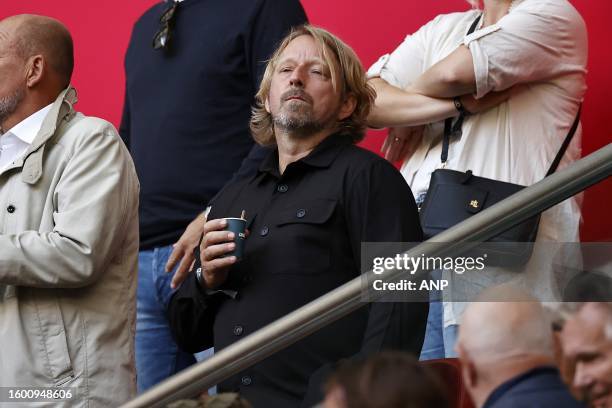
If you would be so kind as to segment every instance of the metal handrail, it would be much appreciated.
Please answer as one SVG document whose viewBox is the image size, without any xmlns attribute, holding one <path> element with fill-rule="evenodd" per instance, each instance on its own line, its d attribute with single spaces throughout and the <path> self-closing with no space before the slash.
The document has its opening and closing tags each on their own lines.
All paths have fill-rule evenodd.
<svg viewBox="0 0 612 408">
<path fill-rule="evenodd" d="M 191 367 L 166 380 L 123 406 L 127 408 L 146 407 L 162 407 L 178 399 L 191 397 L 273 354 L 362 306 L 362 277 L 358 277 L 266 326 L 252 334 L 220 351 L 210 358 Z M 465 244 L 482 242 L 547 209 L 608 177 L 612 174 L 612 143 L 604 147 L 539 182 L 520 191 L 506 199 L 406 252 L 409 257 L 428 256 L 437 256 L 460 248 L 465 249 Z M 407 271 L 387 269 L 383 275 L 378 275 L 377 279 L 391 281 L 403 275 Z M 366 274 L 373 275 L 372 270 Z"/>
</svg>

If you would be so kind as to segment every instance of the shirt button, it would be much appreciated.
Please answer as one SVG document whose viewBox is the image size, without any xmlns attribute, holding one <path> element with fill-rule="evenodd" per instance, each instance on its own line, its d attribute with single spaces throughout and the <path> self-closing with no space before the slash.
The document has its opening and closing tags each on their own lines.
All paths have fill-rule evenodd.
<svg viewBox="0 0 612 408">
<path fill-rule="evenodd" d="M 299 218 L 303 218 L 306 214 L 306 210 L 302 209 L 301 209 L 297 211 L 296 216 Z"/>
<path fill-rule="evenodd" d="M 236 336 L 241 336 L 244 330 L 242 326 L 238 325 L 236 325 L 233 330 L 233 334 Z"/>
<path fill-rule="evenodd" d="M 16 209 L 14 205 L 9 205 L 7 208 L 7 212 L 12 214 L 13 213 L 14 213 Z"/>
<path fill-rule="evenodd" d="M 243 376 L 241 380 L 242 385 L 247 386 L 251 385 L 252 384 L 252 380 L 250 376 Z"/>
<path fill-rule="evenodd" d="M 270 229 L 266 226 L 265 226 L 261 229 L 260 234 L 262 236 L 266 236 L 268 234 L 269 230 Z"/>
<path fill-rule="evenodd" d="M 288 186 L 286 184 L 282 184 L 277 187 L 277 191 L 281 193 L 284 193 L 288 191 Z"/>
</svg>

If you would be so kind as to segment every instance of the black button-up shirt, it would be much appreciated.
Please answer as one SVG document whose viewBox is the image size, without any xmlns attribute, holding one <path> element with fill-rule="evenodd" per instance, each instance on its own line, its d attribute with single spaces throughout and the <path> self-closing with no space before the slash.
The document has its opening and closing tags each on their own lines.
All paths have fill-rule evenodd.
<svg viewBox="0 0 612 408">
<path fill-rule="evenodd" d="M 245 243 L 244 259 L 232 268 L 227 282 L 215 291 L 203 291 L 192 273 L 173 296 L 169 306 L 170 324 L 178 344 L 187 351 L 194 352 L 213 346 L 219 350 L 360 275 L 360 251 L 362 242 L 416 242 L 423 239 L 417 211 L 411 191 L 398 171 L 390 164 L 373 153 L 353 145 L 347 136 L 332 135 L 319 144 L 308 156 L 288 165 L 283 175 L 279 173 L 277 151 L 272 152 L 263 162 L 257 175 L 228 185 L 213 199 L 209 219 L 239 216 L 245 209 L 250 235 Z M 427 303 L 378 303 L 359 310 L 219 384 L 219 391 L 238 391 L 256 407 L 299 407 L 304 398 L 311 375 L 325 365 L 346 357 L 388 349 L 399 349 L 419 354 L 422 345 L 428 309 Z"/>
</svg>

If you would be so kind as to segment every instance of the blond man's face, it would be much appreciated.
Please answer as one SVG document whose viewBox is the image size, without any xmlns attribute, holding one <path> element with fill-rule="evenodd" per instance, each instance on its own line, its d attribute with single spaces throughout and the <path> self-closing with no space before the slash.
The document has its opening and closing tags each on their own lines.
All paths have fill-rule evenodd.
<svg viewBox="0 0 612 408">
<path fill-rule="evenodd" d="M 275 125 L 291 130 L 309 130 L 316 131 L 332 127 L 340 119 L 341 99 L 340 91 L 334 88 L 329 67 L 325 61 L 315 40 L 310 35 L 302 35 L 292 40 L 280 55 L 272 76 L 269 94 L 265 104 L 266 110 L 272 115 Z"/>
</svg>

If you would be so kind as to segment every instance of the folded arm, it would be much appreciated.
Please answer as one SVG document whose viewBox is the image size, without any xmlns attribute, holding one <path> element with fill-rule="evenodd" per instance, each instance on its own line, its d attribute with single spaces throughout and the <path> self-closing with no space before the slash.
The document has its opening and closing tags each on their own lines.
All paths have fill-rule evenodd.
<svg viewBox="0 0 612 408">
<path fill-rule="evenodd" d="M 472 94 L 476 93 L 476 80 L 474 70 L 474 65 L 471 52 L 466 46 L 462 45 L 444 59 L 438 62 L 428 69 L 419 77 L 414 82 L 411 87 L 411 92 L 436 98 L 450 98 L 461 95 Z"/>
<path fill-rule="evenodd" d="M 456 110 L 452 101 L 447 99 L 439 99 L 433 98 L 413 92 L 410 88 L 406 89 L 401 89 L 391 85 L 381 78 L 372 78 L 369 82 L 374 88 L 376 92 L 376 97 L 374 105 L 368 119 L 369 126 L 374 127 L 412 126 L 425 124 L 445 119 L 456 114 Z"/>
<path fill-rule="evenodd" d="M 417 93 L 420 85 L 416 83 L 405 89 L 400 89 L 389 84 L 381 78 L 375 78 L 369 81 L 375 88 L 377 93 L 376 100 L 368 119 L 369 126 L 378 128 L 385 127 L 398 127 L 413 126 L 436 122 L 459 114 L 452 99 L 446 99 L 436 98 Z M 483 98 L 477 99 L 471 95 L 463 95 L 459 98 L 464 107 L 471 113 L 478 113 L 496 106 L 509 98 L 511 90 L 499 92 L 492 92 Z"/>
</svg>

